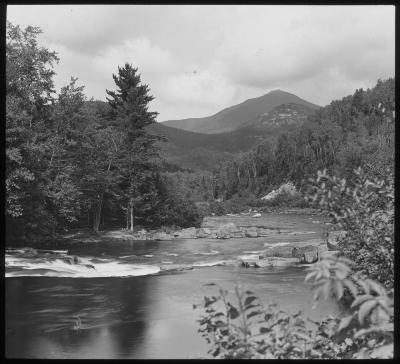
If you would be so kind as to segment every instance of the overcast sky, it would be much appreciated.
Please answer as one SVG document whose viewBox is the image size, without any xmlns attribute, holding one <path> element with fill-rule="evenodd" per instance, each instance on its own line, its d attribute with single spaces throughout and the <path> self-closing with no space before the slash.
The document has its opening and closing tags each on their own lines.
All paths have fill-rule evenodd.
<svg viewBox="0 0 400 364">
<path fill-rule="evenodd" d="M 154 99 L 150 109 L 159 112 L 158 121 L 211 115 L 224 108 L 254 97 L 260 96 L 274 89 L 283 89 L 316 104 L 323 105 L 354 92 L 355 89 L 373 87 L 377 80 L 394 76 L 395 60 L 395 8 L 391 6 L 281 6 L 209 5 L 205 6 L 185 5 L 139 5 L 54 5 L 8 6 L 7 17 L 13 24 L 38 26 L 44 31 L 38 40 L 44 46 L 59 53 L 60 61 L 56 68 L 55 84 L 57 89 L 67 84 L 71 76 L 78 77 L 88 97 L 105 100 L 105 89 L 115 89 L 111 74 L 116 72 L 118 66 L 128 62 L 138 68 L 143 82 L 149 84 Z"/>
</svg>

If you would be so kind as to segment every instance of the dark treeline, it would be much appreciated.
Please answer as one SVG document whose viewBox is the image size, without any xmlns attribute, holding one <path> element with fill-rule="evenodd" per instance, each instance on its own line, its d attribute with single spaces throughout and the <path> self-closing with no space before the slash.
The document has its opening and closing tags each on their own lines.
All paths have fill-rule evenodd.
<svg viewBox="0 0 400 364">
<path fill-rule="evenodd" d="M 55 96 L 53 81 L 54 72 L 53 67 L 59 60 L 56 54 L 38 45 L 37 38 L 41 30 L 30 26 L 24 29 L 7 22 L 6 55 L 6 224 L 7 242 L 37 241 L 54 237 L 60 232 L 72 228 L 90 227 L 95 231 L 109 227 L 125 227 L 131 229 L 138 227 L 173 225 L 184 227 L 198 225 L 201 219 L 193 203 L 183 195 L 170 180 L 164 178 L 159 174 L 161 162 L 155 142 L 160 138 L 148 133 L 144 127 L 155 122 L 156 114 L 147 110 L 151 99 L 148 86 L 142 83 L 137 69 L 127 64 L 114 75 L 115 91 L 107 91 L 107 103 L 87 100 L 75 77 Z"/>
<path fill-rule="evenodd" d="M 275 143 L 265 142 L 248 152 L 237 155 L 219 167 L 216 173 L 213 195 L 225 199 L 230 199 L 243 194 L 258 196 L 265 194 L 285 182 L 292 181 L 300 189 L 307 183 L 308 179 L 315 176 L 317 171 L 325 169 L 329 172 L 349 179 L 354 171 L 359 165 L 376 177 L 386 175 L 388 168 L 394 170 L 394 131 L 395 85 L 394 78 L 383 81 L 379 80 L 374 88 L 366 90 L 359 89 L 354 94 L 333 102 L 329 105 L 320 109 L 310 116 L 306 122 L 296 127 L 291 131 L 280 134 Z"/>
</svg>

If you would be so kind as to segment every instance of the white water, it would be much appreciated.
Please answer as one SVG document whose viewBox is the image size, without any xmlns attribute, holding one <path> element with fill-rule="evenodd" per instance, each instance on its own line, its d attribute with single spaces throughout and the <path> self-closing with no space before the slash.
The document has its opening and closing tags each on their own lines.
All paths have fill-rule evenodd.
<svg viewBox="0 0 400 364">
<path fill-rule="evenodd" d="M 160 272 L 160 267 L 154 265 L 134 264 L 119 263 L 114 261 L 105 261 L 100 263 L 94 264 L 88 259 L 84 258 L 79 258 L 80 264 L 69 264 L 59 259 L 50 261 L 40 260 L 34 260 L 10 255 L 6 255 L 6 264 L 7 268 L 18 268 L 18 271 L 7 270 L 6 277 L 37 276 L 60 277 L 83 278 L 117 277 L 141 276 L 146 275 L 155 274 Z M 87 264 L 95 268 L 84 266 Z"/>
</svg>

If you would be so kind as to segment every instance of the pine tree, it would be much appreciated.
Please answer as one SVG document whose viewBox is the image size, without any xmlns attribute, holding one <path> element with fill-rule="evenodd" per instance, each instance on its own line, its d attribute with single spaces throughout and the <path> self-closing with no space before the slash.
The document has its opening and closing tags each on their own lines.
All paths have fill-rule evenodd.
<svg viewBox="0 0 400 364">
<path fill-rule="evenodd" d="M 135 222 L 145 219 L 157 202 L 157 193 L 151 182 L 157 174 L 156 165 L 158 150 L 153 143 L 160 138 L 148 133 L 145 127 L 155 122 L 156 112 L 151 112 L 147 109 L 154 96 L 149 95 L 149 86 L 141 83 L 141 79 L 137 69 L 126 63 L 124 67 L 118 67 L 118 75 L 113 74 L 113 78 L 117 87 L 116 91 L 106 91 L 109 96 L 108 100 L 114 122 L 116 128 L 123 132 L 125 137 L 120 154 L 120 167 L 125 178 L 125 192 L 127 219 L 130 230 L 133 230 Z"/>
</svg>

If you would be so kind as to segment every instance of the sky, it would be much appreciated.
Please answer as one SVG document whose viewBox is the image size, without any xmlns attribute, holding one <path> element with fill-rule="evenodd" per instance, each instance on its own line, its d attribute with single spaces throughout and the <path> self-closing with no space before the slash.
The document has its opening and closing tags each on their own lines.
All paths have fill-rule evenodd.
<svg viewBox="0 0 400 364">
<path fill-rule="evenodd" d="M 7 19 L 15 25 L 40 27 L 43 32 L 39 38 L 40 45 L 58 53 L 60 61 L 55 67 L 56 74 L 54 81 L 57 90 L 68 84 L 71 76 L 78 78 L 78 85 L 85 85 L 85 95 L 106 101 L 106 89 L 116 90 L 112 75 L 127 62 L 138 68 L 142 82 L 149 85 L 150 92 L 154 97 L 149 110 L 159 112 L 157 121 L 208 116 L 228 107 L 277 89 L 293 93 L 310 102 L 323 106 L 352 93 L 358 88 L 372 88 L 378 80 L 395 76 L 395 6 L 359 5 L 353 6 L 193 5 L 13 5 L 7 7 Z"/>
</svg>

